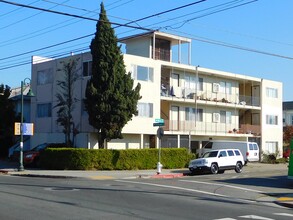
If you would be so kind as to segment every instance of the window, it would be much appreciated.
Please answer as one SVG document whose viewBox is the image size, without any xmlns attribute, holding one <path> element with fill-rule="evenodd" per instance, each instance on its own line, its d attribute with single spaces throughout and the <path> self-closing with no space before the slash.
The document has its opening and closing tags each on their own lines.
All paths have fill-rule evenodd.
<svg viewBox="0 0 293 220">
<path fill-rule="evenodd" d="M 293 115 L 291 115 L 291 124 L 289 125 L 293 125 Z"/>
<path fill-rule="evenodd" d="M 229 82 L 220 82 L 219 85 L 220 85 L 219 92 L 225 94 L 232 94 L 232 84 Z"/>
<path fill-rule="evenodd" d="M 266 115 L 266 124 L 273 125 L 278 125 L 278 116 L 274 115 Z"/>
<path fill-rule="evenodd" d="M 196 121 L 201 122 L 203 122 L 203 109 L 197 109 L 197 114 Z"/>
<path fill-rule="evenodd" d="M 270 98 L 278 98 L 278 89 L 274 88 L 266 88 L 266 96 Z"/>
<path fill-rule="evenodd" d="M 83 62 L 83 76 L 91 76 L 92 74 L 92 61 L 85 61 L 87 62 Z"/>
<path fill-rule="evenodd" d="M 37 84 L 40 85 L 48 84 L 53 82 L 53 73 L 52 68 L 48 68 L 50 69 L 46 69 L 38 71 L 37 72 Z"/>
<path fill-rule="evenodd" d="M 135 80 L 148 81 L 153 82 L 153 77 L 154 71 L 152 67 L 148 67 L 142 66 L 132 65 L 132 76 Z"/>
<path fill-rule="evenodd" d="M 186 107 L 185 110 L 185 120 L 188 121 L 195 121 L 196 115 L 195 116 L 196 109 L 194 108 Z"/>
<path fill-rule="evenodd" d="M 196 77 L 186 75 L 185 78 L 185 88 L 190 89 L 191 89 L 195 90 L 196 88 Z"/>
<path fill-rule="evenodd" d="M 226 157 L 227 155 L 226 151 L 220 151 L 219 156 L 222 157 Z"/>
<path fill-rule="evenodd" d="M 138 116 L 143 117 L 153 117 L 153 103 L 138 103 Z"/>
<path fill-rule="evenodd" d="M 237 150 L 234 151 L 237 156 L 241 155 L 239 154 L 241 153 Z"/>
<path fill-rule="evenodd" d="M 213 143 L 214 142 L 210 142 L 203 147 L 206 149 L 212 149 Z"/>
<path fill-rule="evenodd" d="M 267 142 L 265 143 L 266 147 L 267 153 L 273 153 L 271 154 L 276 153 L 276 151 L 278 148 L 278 142 Z"/>
<path fill-rule="evenodd" d="M 231 124 L 232 122 L 232 113 L 228 111 L 220 111 L 220 123 Z"/>
<path fill-rule="evenodd" d="M 203 78 L 198 78 L 198 91 L 203 91 Z"/>
<path fill-rule="evenodd" d="M 86 110 L 85 103 L 85 99 L 82 99 L 81 106 L 81 111 L 82 115 L 88 115 L 87 108 Z"/>
<path fill-rule="evenodd" d="M 51 103 L 48 103 L 44 104 L 38 104 L 37 107 L 37 116 L 38 118 L 51 117 L 51 112 L 52 106 L 51 108 Z"/>
<path fill-rule="evenodd" d="M 228 150 L 228 155 L 230 156 L 234 156 L 234 152 L 232 150 Z"/>
</svg>

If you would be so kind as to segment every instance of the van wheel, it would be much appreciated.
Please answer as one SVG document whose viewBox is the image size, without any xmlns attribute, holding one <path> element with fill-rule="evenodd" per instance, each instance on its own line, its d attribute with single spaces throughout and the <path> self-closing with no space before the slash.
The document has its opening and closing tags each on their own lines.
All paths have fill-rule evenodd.
<svg viewBox="0 0 293 220">
<path fill-rule="evenodd" d="M 212 163 L 214 164 L 211 164 L 210 170 L 212 174 L 217 174 L 219 171 L 219 169 L 216 163 Z"/>
<path fill-rule="evenodd" d="M 237 162 L 235 168 L 235 172 L 237 173 L 241 173 L 242 172 L 242 168 L 243 166 L 241 162 Z"/>
</svg>

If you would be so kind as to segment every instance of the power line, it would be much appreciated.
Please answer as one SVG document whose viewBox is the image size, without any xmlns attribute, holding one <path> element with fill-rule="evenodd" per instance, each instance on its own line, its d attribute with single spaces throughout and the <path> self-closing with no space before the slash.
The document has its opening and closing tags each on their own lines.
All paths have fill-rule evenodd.
<svg viewBox="0 0 293 220">
<path fill-rule="evenodd" d="M 129 22 L 125 24 L 120 24 L 113 28 L 117 28 L 121 26 L 127 26 L 132 23 L 136 23 L 136 22 L 148 19 L 152 17 L 153 17 L 167 13 L 168 13 L 172 11 L 177 10 L 194 5 L 205 1 L 207 0 L 201 0 L 199 1 L 198 1 L 184 5 L 174 8 L 158 13 L 138 19 L 134 21 Z M 91 36 L 92 35 L 88 35 L 78 38 L 76 38 L 72 40 L 63 42 L 53 45 L 38 49 L 27 52 L 22 53 L 17 55 L 9 56 L 10 57 L 1 58 L 0 61 L 24 55 L 34 52 L 40 51 L 46 49 L 53 47 L 58 46 L 64 43 L 64 44 L 70 42 L 81 39 L 87 37 Z M 147 29 L 146 27 L 147 30 L 152 31 L 151 29 Z M 140 29 L 139 27 L 138 29 Z"/>
<path fill-rule="evenodd" d="M 98 22 L 99 21 L 98 19 L 81 16 L 73 14 L 51 10 L 37 7 L 27 5 L 13 2 L 6 1 L 4 0 L 0 0 L 0 2 L 21 7 L 23 7 L 38 10 L 52 13 L 62 15 L 78 18 L 82 19 L 87 20 Z M 129 25 L 125 24 L 121 24 L 116 22 L 110 22 L 108 23 L 120 26 L 124 26 L 126 27 L 139 29 L 147 31 L 151 31 L 150 29 L 134 26 Z M 106 22 L 101 20 L 100 20 L 102 22 Z"/>
<path fill-rule="evenodd" d="M 23 19 L 21 19 L 17 21 L 2 27 L 0 27 L 1 31 L 2 30 L 11 26 L 22 22 L 38 15 L 42 13 L 43 12 L 39 12 L 35 14 L 34 14 Z M 71 0 L 65 0 L 63 3 L 70 1 Z M 54 6 L 49 9 L 52 9 L 56 7 L 58 6 Z M 33 6 L 27 5 L 30 7 L 31 7 Z"/>
<path fill-rule="evenodd" d="M 199 37 L 193 37 L 192 39 L 194 40 L 203 42 L 232 48 L 261 54 L 286 59 L 292 60 L 293 58 L 291 57 L 273 53 L 262 51 L 236 45 L 231 44 L 227 43 Z M 88 37 L 94 35 L 93 34 L 89 35 L 88 35 L 68 41 L 63 42 L 53 45 L 39 49 L 31 51 L 16 55 L 0 59 L 1 60 L 9 59 L 18 56 L 26 55 L 27 54 L 41 50 L 45 50 L 46 49 L 64 44 L 73 41 L 78 40 L 82 38 Z M 181 6 L 174 9 L 172 9 L 162 12 L 149 16 L 144 17 L 128 23 L 133 23 L 135 22 L 144 20 L 158 15 L 159 14 L 167 13 L 178 8 L 182 8 L 182 6 Z M 14 66 L 6 66 L 5 69 L 16 67 Z M 30 63 L 32 62 L 28 62 L 21 65 L 25 65 Z M 183 33 L 186 35 L 190 35 L 191 34 Z M 21 64 L 17 64 L 17 66 L 20 66 Z M 64 53 L 68 55 L 68 52 Z M 140 29 L 138 28 L 136 27 L 136 29 Z M 215 12 L 211 13 L 214 14 Z M 121 25 L 124 26 L 126 25 Z M 180 31 L 175 31 L 178 32 Z"/>
<path fill-rule="evenodd" d="M 185 35 L 192 36 L 190 37 L 193 41 L 194 40 L 206 43 L 223 46 L 226 47 L 232 48 L 245 51 L 252 52 L 265 55 L 281 58 L 291 60 L 293 60 L 293 57 L 283 55 L 269 52 L 258 50 L 250 48 L 237 45 L 227 43 L 206 38 L 201 38 L 187 33 L 183 32 L 177 30 L 176 32 L 179 32 Z"/>
<path fill-rule="evenodd" d="M 70 40 L 59 43 L 52 45 L 48 46 L 38 49 L 26 52 L 16 55 L 8 56 L 10 57 L 1 58 L 0 61 L 8 59 L 17 57 L 28 54 L 39 51 L 47 49 L 58 46 L 68 43 L 78 40 L 88 37 L 92 36 L 94 34 L 89 34 L 91 35 L 87 35 L 80 37 Z"/>
<path fill-rule="evenodd" d="M 217 13 L 232 9 L 237 8 L 235 7 L 240 7 L 245 5 L 253 3 L 259 0 L 253 0 L 251 1 L 240 4 L 231 6 L 230 7 L 228 6 L 222 9 L 219 9 L 212 12 L 208 12 L 208 13 L 191 18 L 184 21 L 183 22 L 180 26 L 173 28 L 171 27 L 174 25 L 176 24 L 174 24 L 169 26 L 167 26 L 173 29 L 177 29 L 180 28 L 186 24 L 187 23 L 193 20 L 201 18 Z M 219 6 L 211 7 L 212 8 L 216 8 L 214 7 L 222 6 L 226 4 L 231 4 L 229 3 L 236 2 L 237 4 L 237 1 L 233 1 L 231 2 L 230 2 L 218 5 Z M 204 11 L 206 10 L 201 10 Z M 242 1 L 244 0 L 240 0 Z"/>
</svg>

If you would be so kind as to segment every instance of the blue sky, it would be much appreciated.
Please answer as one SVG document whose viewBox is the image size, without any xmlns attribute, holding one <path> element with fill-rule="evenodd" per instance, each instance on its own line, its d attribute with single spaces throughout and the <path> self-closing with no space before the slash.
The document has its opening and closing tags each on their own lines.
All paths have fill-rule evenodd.
<svg viewBox="0 0 293 220">
<path fill-rule="evenodd" d="M 180 0 L 103 0 L 110 21 L 123 24 L 185 5 L 198 2 L 190 6 L 158 15 L 132 24 L 130 25 L 154 29 L 195 39 L 192 43 L 192 64 L 208 68 L 283 82 L 283 101 L 293 101 L 293 95 L 290 90 L 293 85 L 293 31 L 292 27 L 293 15 L 293 0 L 209 0 L 204 1 Z M 59 44 L 68 41 L 95 33 L 96 21 L 76 18 L 10 5 L 0 1 L 0 82 L 11 87 L 18 87 L 23 79 L 30 77 L 31 69 L 31 64 L 21 65 L 30 62 L 31 56 L 61 56 L 69 55 L 71 51 L 78 53 L 84 52 L 88 50 L 92 36 L 87 37 L 64 44 Z M 98 19 L 98 14 L 100 10 L 100 0 L 7 0 L 9 1 L 86 17 Z M 137 29 L 123 27 L 119 27 L 114 29 L 118 38 L 143 32 Z M 246 48 L 241 50 L 227 46 L 232 44 L 238 48 Z M 203 39 L 208 41 L 213 43 L 202 42 Z M 48 46 L 48 49 L 37 50 Z M 221 45 L 214 43 L 219 41 Z M 50 47 L 56 44 L 60 46 Z M 256 53 L 251 50 L 261 52 Z"/>
</svg>

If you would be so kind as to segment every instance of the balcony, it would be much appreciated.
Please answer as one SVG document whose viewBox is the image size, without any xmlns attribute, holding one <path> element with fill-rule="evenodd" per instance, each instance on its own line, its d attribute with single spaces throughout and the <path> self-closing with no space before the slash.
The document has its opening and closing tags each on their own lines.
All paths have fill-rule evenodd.
<svg viewBox="0 0 293 220">
<path fill-rule="evenodd" d="M 199 103 L 220 103 L 230 104 L 244 106 L 249 106 L 260 107 L 260 97 L 248 96 L 232 94 L 228 94 L 219 92 L 215 93 L 211 91 L 199 91 L 197 92 L 193 89 L 178 89 L 174 93 L 174 89 L 170 86 L 162 84 L 161 89 L 161 97 L 167 97 L 176 98 L 182 100 L 195 100 L 199 101 Z"/>
<path fill-rule="evenodd" d="M 187 121 L 165 120 L 165 124 L 164 129 L 166 131 L 170 131 L 174 132 L 174 131 L 188 134 L 209 135 L 213 134 L 217 135 L 236 135 L 241 136 L 243 135 L 260 136 L 261 132 L 261 128 L 260 125 L 243 124 L 233 123 L 230 124 L 220 123 L 203 122 Z"/>
</svg>

